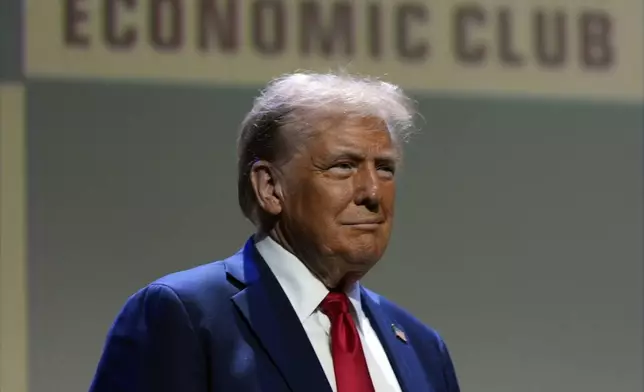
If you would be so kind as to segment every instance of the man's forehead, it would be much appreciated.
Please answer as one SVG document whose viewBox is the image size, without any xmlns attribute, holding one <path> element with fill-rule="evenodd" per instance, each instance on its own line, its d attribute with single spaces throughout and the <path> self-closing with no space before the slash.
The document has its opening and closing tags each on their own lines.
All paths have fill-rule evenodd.
<svg viewBox="0 0 644 392">
<path fill-rule="evenodd" d="M 346 156 L 351 156 L 355 158 L 399 161 L 400 153 L 385 122 L 381 119 L 369 117 L 356 118 L 348 117 L 341 118 L 335 117 L 316 122 L 316 126 L 312 128 L 313 133 L 307 134 L 296 149 L 300 154 L 307 155 L 314 159 L 331 159 Z"/>
<path fill-rule="evenodd" d="M 358 116 L 346 115 L 344 116 L 330 116 L 319 120 L 316 127 L 321 131 L 337 129 L 335 130 L 350 128 L 359 128 L 373 130 L 379 130 L 388 131 L 389 129 L 388 124 L 381 118 L 374 116 Z"/>
<path fill-rule="evenodd" d="M 317 143 L 327 149 L 332 150 L 350 152 L 357 154 L 373 153 L 391 154 L 395 154 L 392 137 L 388 129 L 383 127 L 370 127 L 365 124 L 347 124 L 346 126 L 342 126 L 326 130 L 318 133 Z"/>
</svg>

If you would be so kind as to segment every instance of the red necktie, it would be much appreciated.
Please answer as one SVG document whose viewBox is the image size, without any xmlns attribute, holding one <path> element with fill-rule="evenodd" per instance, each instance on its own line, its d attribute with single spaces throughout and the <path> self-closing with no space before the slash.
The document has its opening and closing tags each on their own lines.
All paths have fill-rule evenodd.
<svg viewBox="0 0 644 392">
<path fill-rule="evenodd" d="M 360 337 L 353 319 L 349 311 L 349 299 L 344 293 L 330 292 L 321 304 L 321 309 L 329 318 L 331 322 L 331 349 L 337 388 L 337 392 L 375 392 L 369 373 L 362 347 Z"/>
</svg>

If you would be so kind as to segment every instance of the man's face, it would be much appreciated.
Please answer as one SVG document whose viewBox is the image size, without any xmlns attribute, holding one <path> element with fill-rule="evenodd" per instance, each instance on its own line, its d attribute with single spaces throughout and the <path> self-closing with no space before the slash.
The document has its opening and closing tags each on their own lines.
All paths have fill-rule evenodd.
<svg viewBox="0 0 644 392">
<path fill-rule="evenodd" d="M 292 246 L 300 254 L 313 252 L 328 265 L 312 266 L 322 274 L 334 276 L 353 274 L 359 278 L 380 259 L 386 248 L 390 237 L 394 211 L 395 187 L 394 175 L 397 152 L 384 123 L 373 119 L 364 119 L 334 125 L 329 129 L 316 133 L 285 167 L 282 207 L 279 221 Z"/>
</svg>

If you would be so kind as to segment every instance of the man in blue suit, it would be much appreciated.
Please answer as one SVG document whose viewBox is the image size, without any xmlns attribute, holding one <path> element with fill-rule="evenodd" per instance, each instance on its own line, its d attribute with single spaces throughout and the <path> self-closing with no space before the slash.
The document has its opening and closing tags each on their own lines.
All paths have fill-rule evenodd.
<svg viewBox="0 0 644 392">
<path fill-rule="evenodd" d="M 360 285 L 360 280 L 382 256 L 388 244 L 393 221 L 396 169 L 400 163 L 403 143 L 412 126 L 414 114 L 409 100 L 398 87 L 382 81 L 342 74 L 293 73 L 273 80 L 257 99 L 243 123 L 238 144 L 239 198 L 242 211 L 258 230 L 238 253 L 226 259 L 162 277 L 130 297 L 111 329 L 90 391 L 95 392 L 228 392 L 263 391 L 272 392 L 459 392 L 458 382 L 446 345 L 436 332 L 393 303 Z"/>
</svg>

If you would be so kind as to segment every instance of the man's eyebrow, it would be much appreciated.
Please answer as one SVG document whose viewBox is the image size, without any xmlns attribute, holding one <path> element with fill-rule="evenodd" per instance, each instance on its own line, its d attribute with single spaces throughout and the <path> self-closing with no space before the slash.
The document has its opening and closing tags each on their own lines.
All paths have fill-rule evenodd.
<svg viewBox="0 0 644 392">
<path fill-rule="evenodd" d="M 392 164 L 396 164 L 399 160 L 398 155 L 392 152 L 388 153 L 386 153 L 376 156 L 376 161 L 381 162 Z"/>
<path fill-rule="evenodd" d="M 334 159 L 347 158 L 355 160 L 362 160 L 366 159 L 366 155 L 353 150 L 346 149 L 342 150 L 337 150 L 331 155 Z M 382 152 L 376 155 L 374 159 L 378 162 L 381 162 L 395 164 L 398 160 L 397 154 L 393 151 L 385 151 L 387 152 Z"/>
</svg>

